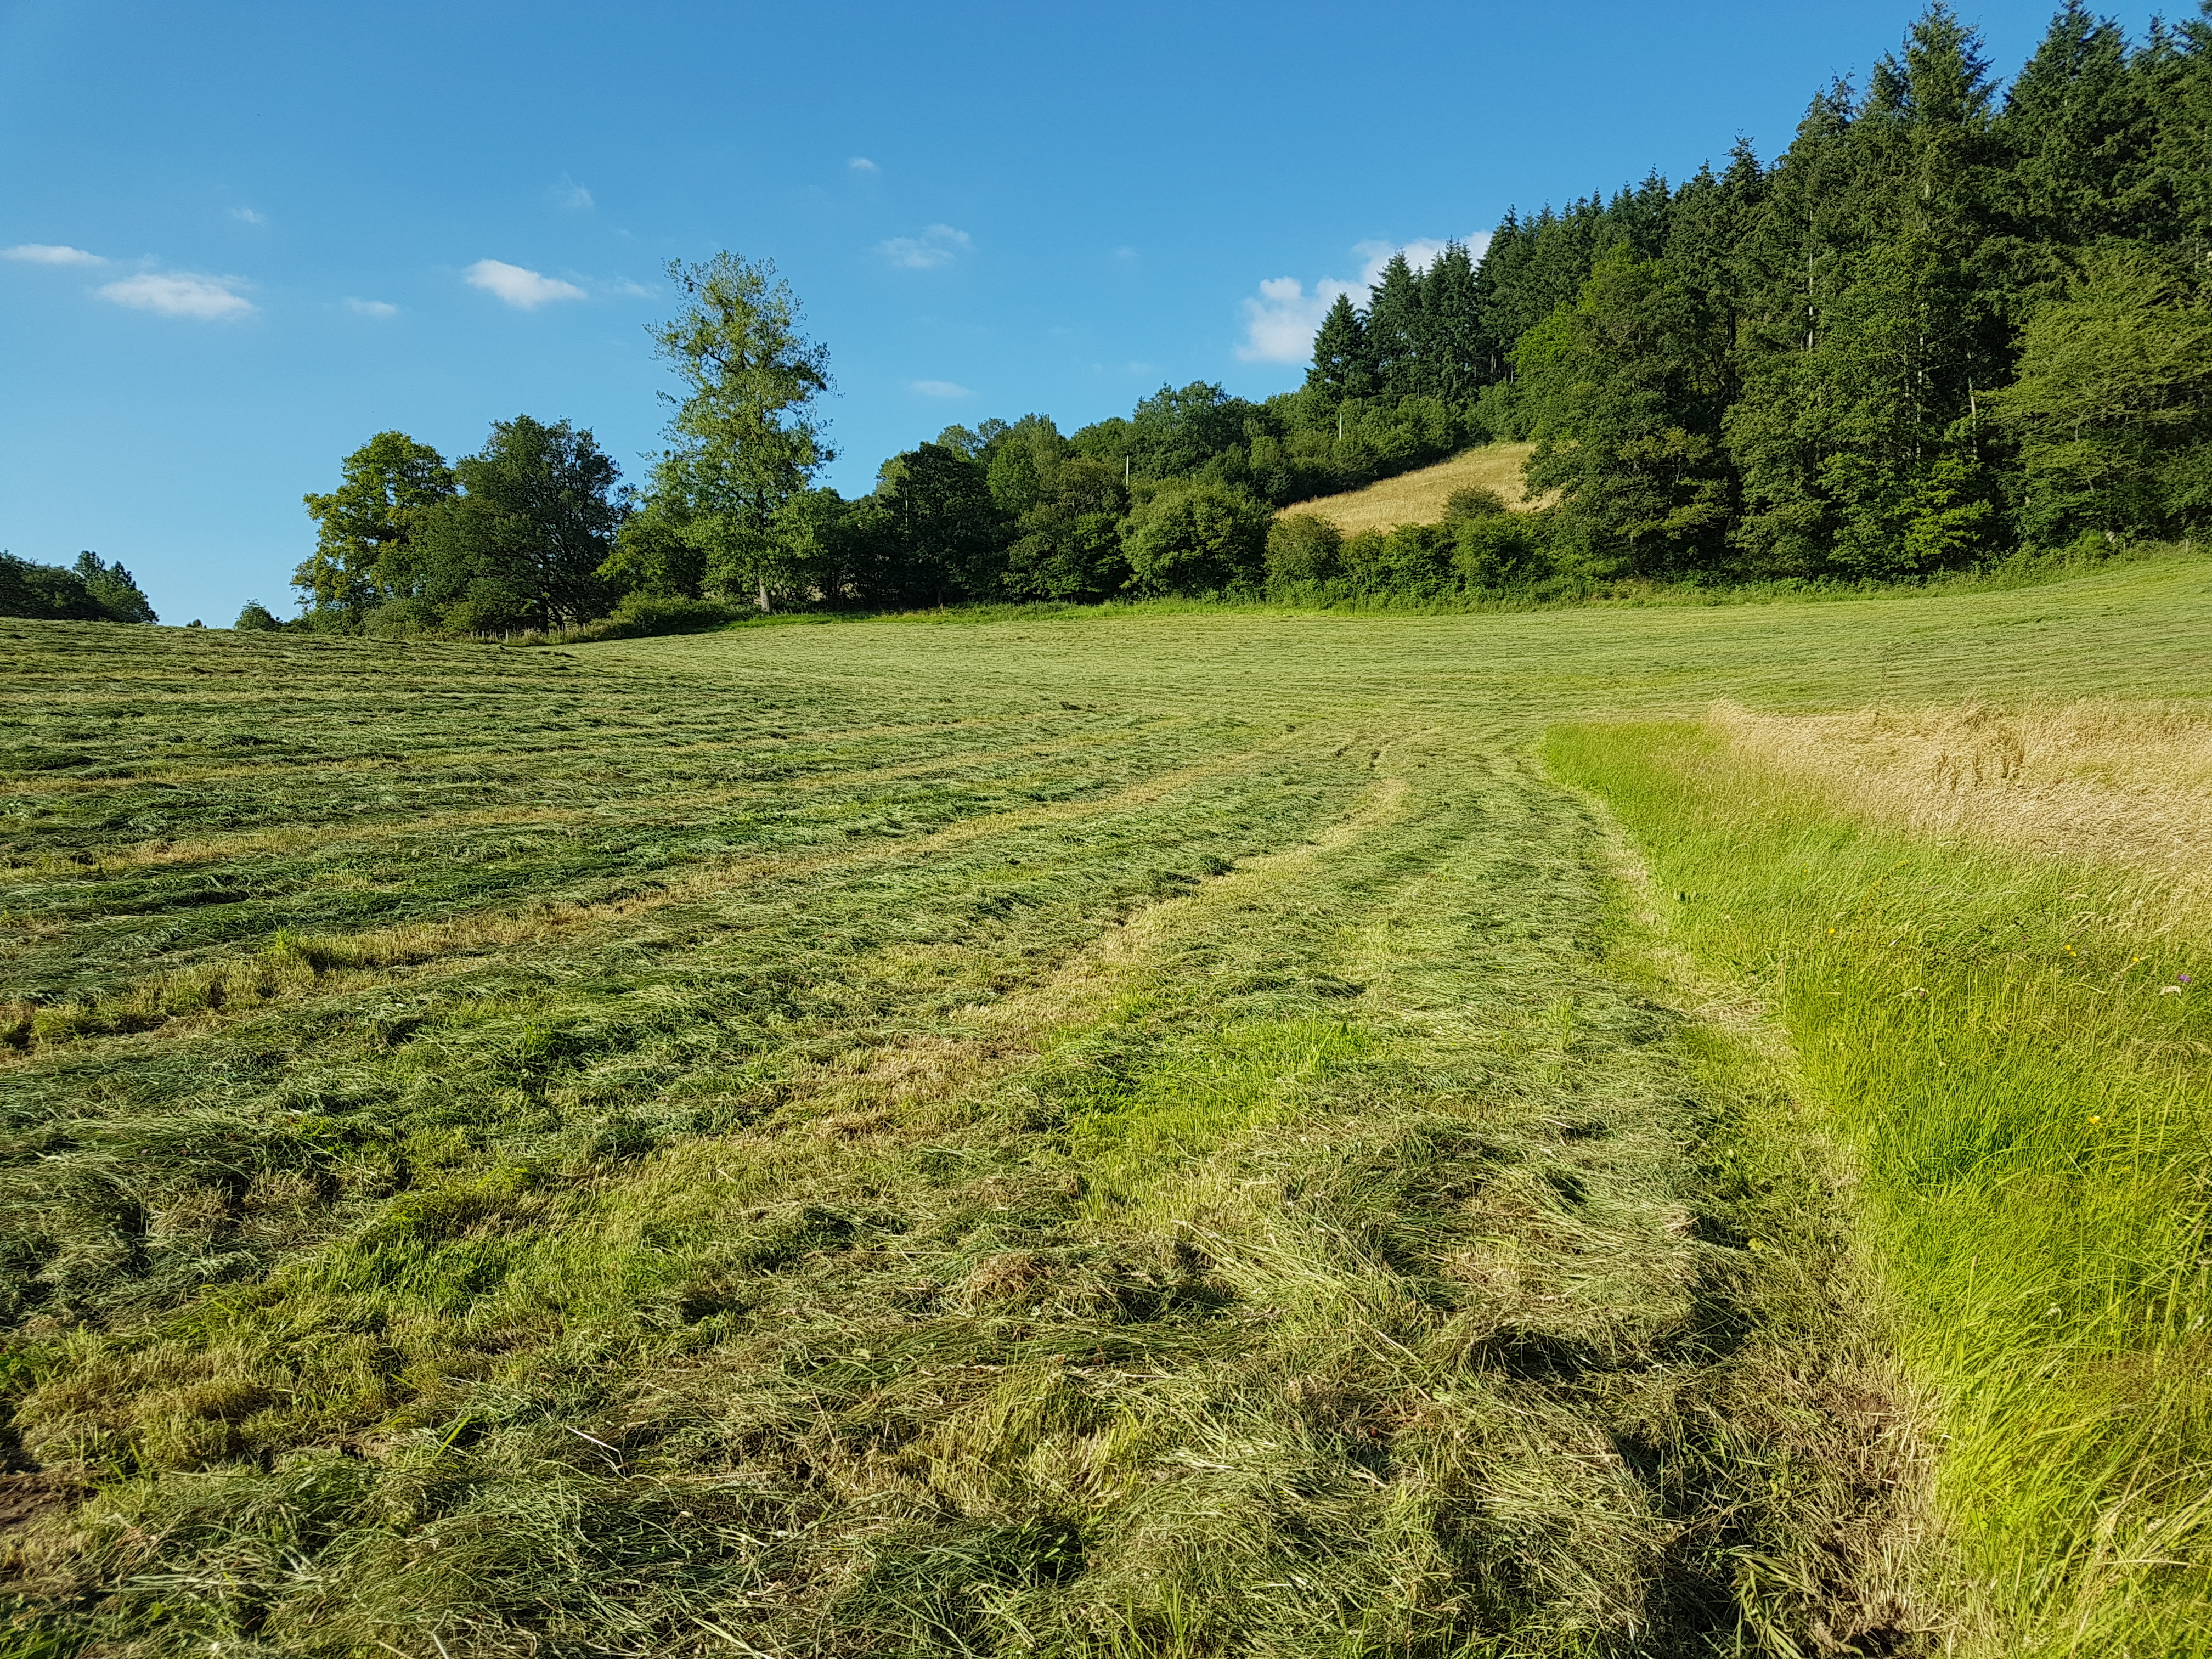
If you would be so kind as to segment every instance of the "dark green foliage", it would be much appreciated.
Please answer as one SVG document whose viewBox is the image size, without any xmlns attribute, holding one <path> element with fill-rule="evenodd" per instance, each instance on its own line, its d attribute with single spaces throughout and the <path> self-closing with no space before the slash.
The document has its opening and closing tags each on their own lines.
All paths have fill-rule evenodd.
<svg viewBox="0 0 2212 1659">
<path fill-rule="evenodd" d="M 1533 588 L 1552 576 L 1556 567 L 1546 538 L 1550 526 L 1542 515 L 1498 513 L 1462 520 L 1453 526 L 1453 566 L 1468 590 L 1478 592 L 1507 592 Z"/>
<path fill-rule="evenodd" d="M 608 596 L 599 572 L 612 553 L 624 509 L 614 495 L 618 472 L 587 431 L 578 431 L 565 421 L 550 426 L 522 415 L 495 424 L 483 451 L 457 462 L 453 472 L 462 492 L 425 508 L 416 519 L 404 557 L 405 597 L 421 601 L 453 632 L 477 633 L 556 628 L 597 615 Z"/>
<path fill-rule="evenodd" d="M 1227 485 L 1203 480 L 1164 486 L 1139 505 L 1131 516 L 1124 546 L 1134 586 L 1140 592 L 1158 594 L 1252 592 L 1261 587 L 1264 576 L 1271 514 L 1264 504 Z"/>
<path fill-rule="evenodd" d="M 920 600 L 939 604 L 1000 597 L 1005 583 L 1006 519 L 990 491 L 988 465 L 980 454 L 963 453 L 960 448 L 933 441 L 894 458 L 884 465 L 876 494 L 884 532 L 894 544 L 905 580 Z"/>
<path fill-rule="evenodd" d="M 1557 536 L 1585 569 L 1596 575 L 1669 574 L 1720 562 L 1734 512 L 1734 483 L 1720 438 L 1730 384 L 1728 337 L 1723 320 L 1690 285 L 1675 279 L 1664 259 L 1637 258 L 1624 246 L 1606 258 L 1572 307 L 1564 307 L 1516 348 L 1526 417 L 1538 445 L 1526 471 L 1532 489 L 1560 490 Z"/>
<path fill-rule="evenodd" d="M 1338 294 L 1316 335 L 1312 363 L 1306 376 L 1305 387 L 1332 404 L 1372 395 L 1376 380 L 1368 349 L 1366 325 L 1346 295 Z"/>
<path fill-rule="evenodd" d="M 1452 492 L 1447 498 L 1445 505 L 1445 521 L 1453 523 L 1492 517 L 1508 513 L 1509 509 L 1502 495 L 1496 490 L 1474 484 Z"/>
<path fill-rule="evenodd" d="M 2057 545 L 2087 530 L 2154 538 L 2172 533 L 2212 511 L 2212 313 L 2190 267 L 2121 243 L 2093 252 L 2064 293 L 2038 309 L 2026 328 L 2018 380 L 1990 398 L 1995 415 L 2017 441 L 2024 484 L 2021 520 L 2041 542 Z"/>
<path fill-rule="evenodd" d="M 1340 574 L 1343 537 L 1334 524 L 1314 514 L 1297 514 L 1279 517 L 1270 526 L 1266 550 L 1267 582 L 1271 592 L 1330 581 Z"/>
<path fill-rule="evenodd" d="M 242 608 L 233 626 L 234 631 L 264 632 L 278 630 L 283 625 L 273 613 L 258 601 L 249 599 Z"/>
<path fill-rule="evenodd" d="M 152 606 L 128 570 L 119 563 L 106 563 L 96 553 L 83 551 L 70 567 L 43 565 L 0 552 L 0 617 L 57 620 L 100 620 L 126 623 L 152 623 L 157 620 Z"/>
<path fill-rule="evenodd" d="M 2203 258 L 2212 234 L 2212 21 L 2154 28 L 2142 46 L 2071 0 L 2002 99 L 1977 36 L 1945 5 L 1932 6 L 1858 88 L 1839 82 L 1814 99 L 1793 143 L 1769 169 L 1740 141 L 1720 174 L 1705 167 L 1677 190 L 1661 179 L 1501 222 L 1477 265 L 1450 247 L 1424 271 L 1397 257 L 1384 268 L 1365 314 L 1341 302 L 1325 322 L 1302 398 L 1358 425 L 1373 401 L 1434 398 L 1488 436 L 1540 441 L 1530 482 L 1561 492 L 1552 547 L 1580 576 L 1908 579 L 2095 532 L 2116 538 L 2194 533 L 2212 519 L 2212 468 L 2195 446 L 2209 387 L 2175 368 L 2192 337 L 2191 300 L 2137 298 L 2136 322 L 2120 321 L 2111 246 L 2154 257 Z M 2064 394 L 2085 424 L 2061 446 L 2055 388 L 2068 355 L 2133 363 L 2147 402 L 2082 414 L 2081 386 Z M 1328 456 L 1340 477 L 1396 469 L 1347 430 Z"/>
</svg>

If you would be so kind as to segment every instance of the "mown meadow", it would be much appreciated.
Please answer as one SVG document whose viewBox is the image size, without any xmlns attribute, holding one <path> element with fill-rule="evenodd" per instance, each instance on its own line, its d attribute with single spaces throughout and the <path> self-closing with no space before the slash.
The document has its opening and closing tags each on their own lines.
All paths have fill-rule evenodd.
<svg viewBox="0 0 2212 1659">
<path fill-rule="evenodd" d="M 2202 895 L 2128 814 L 2172 842 L 2188 805 L 2105 756 L 2093 854 L 2069 860 L 2063 814 L 2010 839 L 1968 781 L 1916 817 L 1925 767 L 1815 765 L 1838 710 L 1984 710 L 2017 777 L 2040 777 L 2035 708 L 2155 702 L 2125 752 L 2198 742 L 2212 640 L 2212 566 L 2177 554 L 2043 586 L 1826 602 L 1383 617 L 1195 607 L 813 621 L 558 648 L 2 622 L 0 1308 L 8 1325 L 0 1539 L 14 1654 L 1650 1655 L 2212 1651 L 2212 1555 L 2204 1544 L 2206 1029 L 2194 975 Z"/>
</svg>

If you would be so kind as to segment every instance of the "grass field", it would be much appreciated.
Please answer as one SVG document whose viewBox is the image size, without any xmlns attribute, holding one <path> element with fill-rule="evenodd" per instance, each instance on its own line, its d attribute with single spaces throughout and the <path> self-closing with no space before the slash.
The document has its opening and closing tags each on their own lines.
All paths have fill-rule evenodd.
<svg viewBox="0 0 2212 1659">
<path fill-rule="evenodd" d="M 1547 502 L 1549 496 L 1525 500 L 1522 469 L 1534 446 L 1531 444 L 1498 442 L 1471 449 L 1443 462 L 1388 478 L 1357 490 L 1297 503 L 1283 512 L 1322 516 L 1346 535 L 1371 531 L 1386 532 L 1401 524 L 1441 524 L 1449 496 L 1458 490 L 1477 486 L 1496 491 L 1512 510 L 1526 511 Z"/>
<path fill-rule="evenodd" d="M 2200 762 L 2212 566 L 2174 557 L 2033 589 L 1840 603 L 1382 618 L 1187 610 L 774 627 L 546 651 L 58 624 L 0 624 L 6 799 L 0 1128 L 9 1430 L 0 1529 L 16 1654 L 1451 1655 L 2212 1652 L 2203 1516 L 2206 1035 L 2189 966 L 2206 930 L 2164 800 Z M 1924 783 L 1972 721 L 2047 804 L 1936 811 Z M 1869 747 L 1838 714 L 1880 704 L 1905 736 Z"/>
</svg>

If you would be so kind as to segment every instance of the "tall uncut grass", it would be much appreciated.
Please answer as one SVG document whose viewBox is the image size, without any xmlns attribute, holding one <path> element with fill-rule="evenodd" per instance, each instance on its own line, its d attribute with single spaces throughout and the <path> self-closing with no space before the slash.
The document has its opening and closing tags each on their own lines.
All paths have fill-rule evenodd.
<svg viewBox="0 0 2212 1659">
<path fill-rule="evenodd" d="M 1941 1401 L 1939 1491 L 1956 1531 L 1971 1644 L 1994 1653 L 2154 1655 L 2212 1652 L 2212 1016 L 2207 1016 L 2207 918 L 2178 895 L 2171 870 L 2038 854 L 1994 839 L 1886 824 L 1856 796 L 1738 742 L 1720 722 L 1581 725 L 1553 732 L 1547 752 L 1559 774 L 1598 794 L 1650 858 L 1654 879 L 1693 952 L 1773 1000 L 1787 1024 L 1808 1085 L 1859 1159 L 1867 1210 L 1905 1363 Z"/>
</svg>

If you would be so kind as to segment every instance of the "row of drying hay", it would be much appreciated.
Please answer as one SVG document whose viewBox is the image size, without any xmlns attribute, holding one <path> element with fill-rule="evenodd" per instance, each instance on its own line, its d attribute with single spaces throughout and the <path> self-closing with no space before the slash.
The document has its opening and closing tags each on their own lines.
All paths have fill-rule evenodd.
<svg viewBox="0 0 2212 1659">
<path fill-rule="evenodd" d="M 1534 446 L 1524 443 L 1494 443 L 1471 449 L 1443 462 L 1378 482 L 1360 489 L 1294 504 L 1282 513 L 1321 517 L 1346 536 L 1370 531 L 1386 532 L 1401 524 L 1441 524 L 1452 516 L 1452 496 L 1465 491 L 1486 493 L 1510 510 L 1528 511 L 1552 504 L 1553 495 L 1528 497 L 1522 471 Z"/>
</svg>

